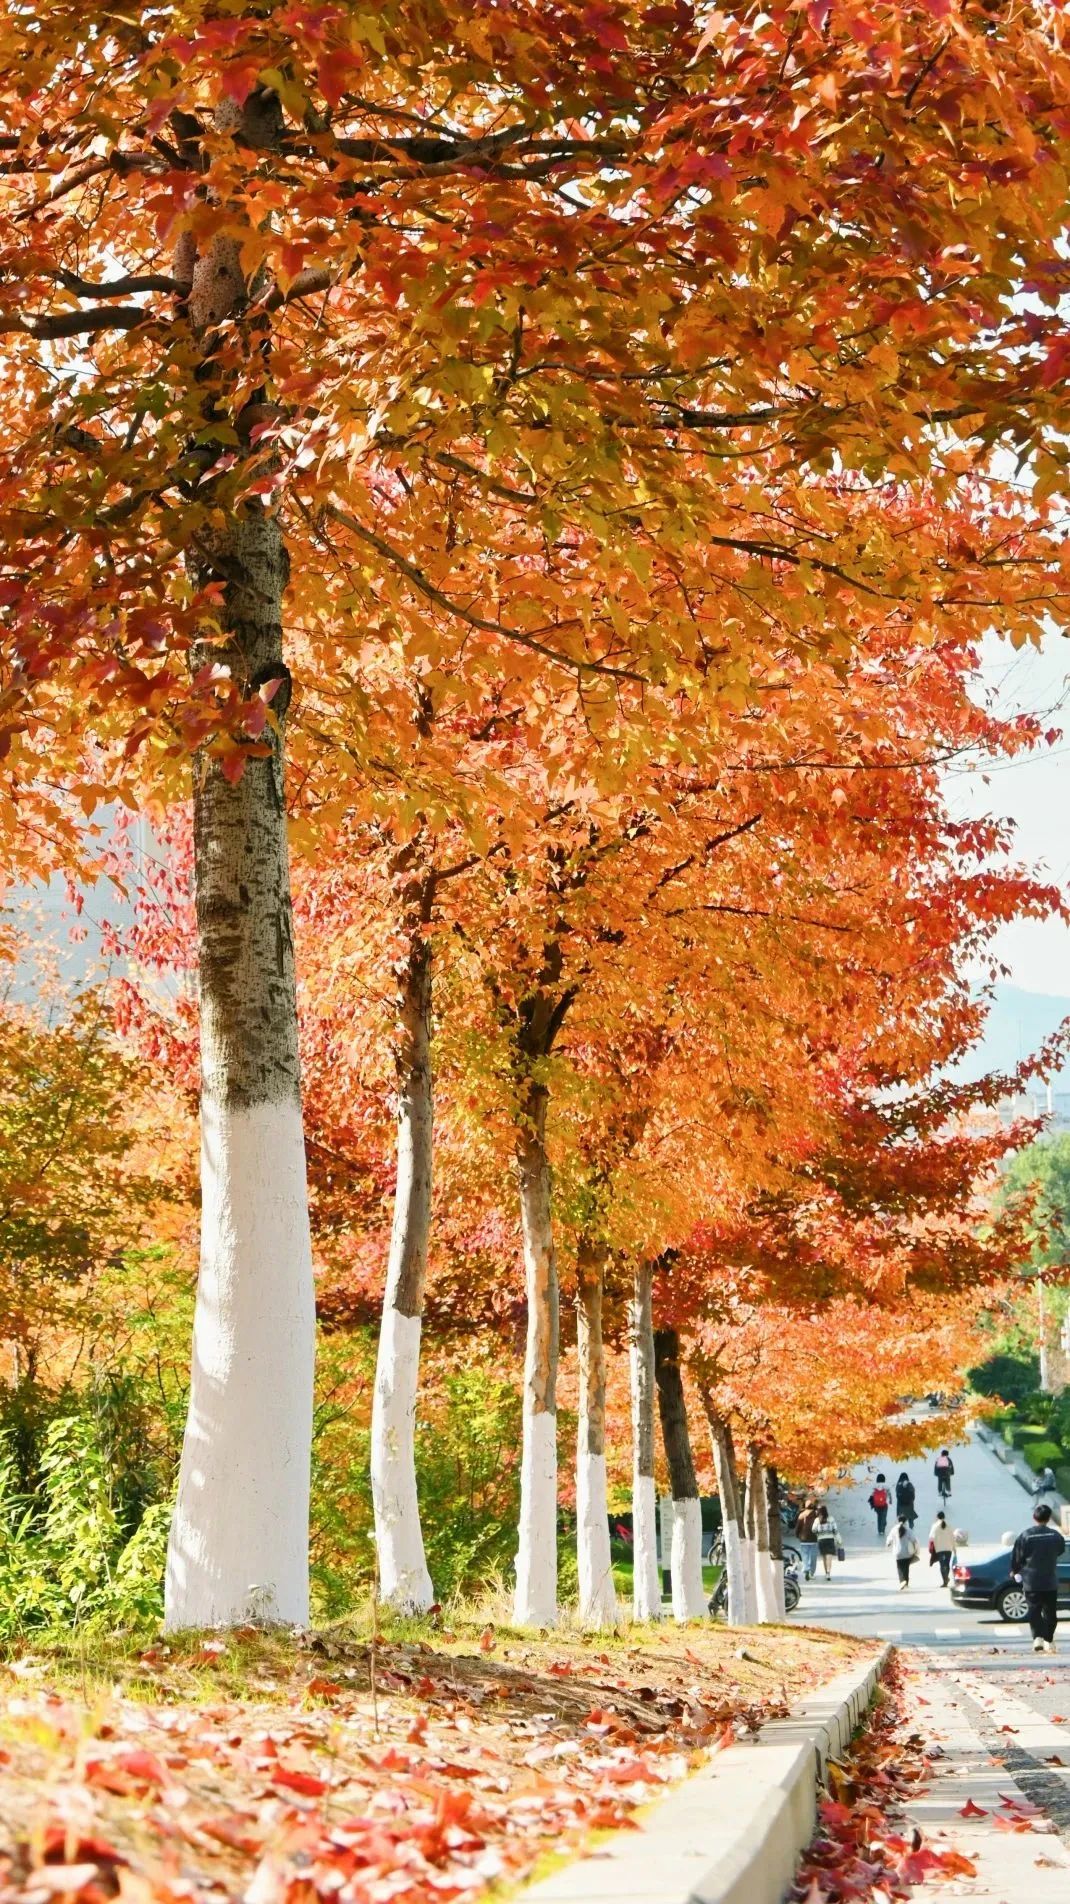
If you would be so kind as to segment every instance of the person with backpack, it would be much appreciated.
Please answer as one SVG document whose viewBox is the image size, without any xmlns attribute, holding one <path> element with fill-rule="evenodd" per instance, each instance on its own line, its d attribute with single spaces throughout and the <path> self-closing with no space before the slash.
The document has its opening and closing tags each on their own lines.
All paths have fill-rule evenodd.
<svg viewBox="0 0 1070 1904">
<path fill-rule="evenodd" d="M 905 1520 L 912 1529 L 917 1517 L 915 1488 L 906 1471 L 902 1471 L 896 1482 L 895 1501 L 897 1518 Z"/>
<path fill-rule="evenodd" d="M 1032 1526 L 1018 1535 L 1013 1548 L 1011 1562 L 1012 1573 L 1021 1583 L 1025 1592 L 1034 1651 L 1054 1653 L 1058 1595 L 1058 1563 L 1066 1549 L 1066 1541 L 1060 1532 L 1051 1525 L 1051 1507 L 1042 1502 L 1034 1509 Z"/>
<path fill-rule="evenodd" d="M 948 1450 L 944 1448 L 938 1456 L 934 1464 L 934 1474 L 937 1480 L 938 1492 L 942 1501 L 950 1498 L 951 1490 L 951 1481 L 954 1475 L 954 1465 Z"/>
<path fill-rule="evenodd" d="M 868 1504 L 875 1513 L 878 1538 L 883 1539 L 886 1534 L 888 1513 L 890 1504 L 890 1496 L 883 1473 L 878 1472 L 874 1487 L 869 1497 Z"/>
<path fill-rule="evenodd" d="M 824 1504 L 817 1509 L 813 1530 L 819 1556 L 822 1562 L 826 1579 L 830 1580 L 832 1576 L 832 1561 L 837 1556 L 839 1548 L 839 1535 L 837 1525 Z"/>
<path fill-rule="evenodd" d="M 907 1590 L 910 1583 L 910 1569 L 919 1557 L 918 1543 L 906 1518 L 900 1515 L 896 1527 L 888 1534 L 886 1543 L 894 1552 L 899 1580 L 899 1591 Z"/>
<path fill-rule="evenodd" d="M 947 1522 L 945 1514 L 941 1511 L 937 1516 L 930 1531 L 928 1546 L 930 1565 L 939 1564 L 941 1573 L 941 1584 L 945 1587 L 949 1585 L 950 1572 L 955 1550 L 955 1537 Z"/>
<path fill-rule="evenodd" d="M 816 1571 L 818 1554 L 817 1542 L 814 1530 L 817 1511 L 817 1501 L 809 1496 L 800 1512 L 796 1524 L 795 1532 L 802 1549 L 805 1580 L 812 1580 Z"/>
</svg>

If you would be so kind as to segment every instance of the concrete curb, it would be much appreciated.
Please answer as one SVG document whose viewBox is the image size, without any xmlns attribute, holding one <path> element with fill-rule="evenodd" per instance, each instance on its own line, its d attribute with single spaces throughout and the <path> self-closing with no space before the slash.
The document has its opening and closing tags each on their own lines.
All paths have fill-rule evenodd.
<svg viewBox="0 0 1070 1904">
<path fill-rule="evenodd" d="M 523 1890 L 523 1904 L 780 1904 L 816 1824 L 818 1789 L 830 1758 L 840 1757 L 867 1711 L 892 1649 L 886 1646 L 870 1664 L 837 1676 L 781 1720 L 764 1726 L 754 1742 L 728 1747 L 651 1808 L 638 1832 L 616 1832 L 593 1852 Z"/>
</svg>

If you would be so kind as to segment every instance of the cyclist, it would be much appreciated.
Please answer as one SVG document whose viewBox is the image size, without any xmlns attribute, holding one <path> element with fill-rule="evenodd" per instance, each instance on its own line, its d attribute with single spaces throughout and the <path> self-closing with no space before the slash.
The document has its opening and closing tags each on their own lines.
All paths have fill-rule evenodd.
<svg viewBox="0 0 1070 1904">
<path fill-rule="evenodd" d="M 939 1497 L 943 1500 L 949 1500 L 951 1493 L 951 1483 L 954 1473 L 954 1465 L 948 1450 L 944 1448 L 938 1456 L 934 1464 L 934 1474 L 937 1480 Z"/>
</svg>

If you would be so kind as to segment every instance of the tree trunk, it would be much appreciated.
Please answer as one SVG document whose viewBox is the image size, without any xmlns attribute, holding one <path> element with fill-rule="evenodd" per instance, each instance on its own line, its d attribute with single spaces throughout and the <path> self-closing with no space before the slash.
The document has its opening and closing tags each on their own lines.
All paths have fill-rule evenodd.
<svg viewBox="0 0 1070 1904">
<path fill-rule="evenodd" d="M 209 571 L 226 576 L 222 617 L 228 640 L 194 657 L 228 665 L 246 693 L 272 681 L 281 683 L 271 703 L 280 727 L 268 758 L 250 758 L 235 785 L 207 753 L 196 763 L 194 805 L 195 889 L 198 932 L 201 1041 L 201 1262 L 195 1312 L 190 1400 L 167 1563 L 165 1620 L 169 1629 L 237 1624 L 256 1618 L 305 1624 L 308 1618 L 308 1516 L 314 1345 L 314 1304 L 300 1088 L 292 922 L 284 807 L 282 725 L 290 691 L 283 655 L 281 603 L 288 570 L 278 522 L 252 506 L 214 534 Z"/>
<path fill-rule="evenodd" d="M 529 1087 L 517 1148 L 517 1157 L 527 1311 L 520 1510 L 514 1618 L 518 1626 L 553 1626 L 557 1617 L 557 1450 L 556 1387 L 559 1341 L 559 1293 L 551 1214 L 551 1176 L 545 1144 L 547 1093 L 542 1085 Z"/>
<path fill-rule="evenodd" d="M 653 1620 L 661 1618 L 661 1587 L 657 1553 L 654 1418 L 655 1363 L 652 1318 L 653 1264 L 645 1261 L 636 1266 L 629 1319 L 629 1341 L 633 1442 L 633 1608 L 635 1620 Z"/>
<path fill-rule="evenodd" d="M 741 1499 L 731 1434 L 727 1424 L 715 1407 L 708 1391 L 700 1391 L 709 1427 L 719 1495 L 721 1502 L 727 1583 L 727 1616 L 730 1626 L 751 1624 L 753 1609 L 748 1603 L 743 1534 L 741 1523 Z"/>
<path fill-rule="evenodd" d="M 748 1496 L 749 1518 L 753 1533 L 757 1612 L 759 1623 L 775 1623 L 780 1618 L 773 1561 L 770 1549 L 770 1535 L 766 1471 L 759 1448 L 752 1444 L 748 1451 Z"/>
<path fill-rule="evenodd" d="M 223 583 L 220 621 L 226 640 L 194 646 L 193 668 L 226 666 L 245 698 L 272 686 L 266 757 L 247 756 L 240 779 L 232 783 L 209 751 L 197 758 L 194 775 L 194 876 L 198 942 L 201 1066 L 201 1260 L 194 1319 L 190 1399 L 165 1574 L 165 1622 L 169 1629 L 268 1620 L 308 1622 L 308 1520 L 314 1365 L 314 1304 L 300 1085 L 294 958 L 285 814 L 283 732 L 291 685 L 283 654 L 282 603 L 289 567 L 279 522 L 253 500 L 235 507 L 215 495 L 207 470 L 201 485 L 206 517 L 190 546 L 189 565 L 197 584 Z M 207 418 L 232 410 L 233 363 L 222 373 L 213 357 L 215 329 L 240 314 L 249 294 L 233 227 L 216 235 L 201 255 L 189 231 L 176 247 L 175 275 L 185 291 L 192 336 L 205 347 L 197 370 Z M 273 149 L 282 137 L 282 109 L 276 93 L 253 91 L 242 106 L 223 100 L 213 130 L 251 149 Z M 256 372 L 262 374 L 266 353 L 263 335 L 256 340 Z M 233 419 L 240 438 L 246 430 L 244 409 Z"/>
<path fill-rule="evenodd" d="M 786 1618 L 783 1527 L 780 1511 L 780 1492 L 779 1477 L 775 1466 L 768 1464 L 765 1469 L 766 1483 L 767 1515 L 769 1531 L 769 1549 L 774 1565 L 774 1576 L 777 1610 L 777 1618 L 782 1621 Z"/>
<path fill-rule="evenodd" d="M 431 1213 L 433 1120 L 431 1060 L 431 949 L 426 939 L 417 931 L 401 976 L 399 992 L 399 1036 L 396 1063 L 398 1096 L 397 1183 L 373 1399 L 371 1439 L 371 1470 L 380 1594 L 384 1602 L 408 1612 L 424 1612 L 434 1603 L 434 1592 L 424 1553 L 415 1470 L 415 1430 L 422 1323 Z"/>
<path fill-rule="evenodd" d="M 579 1613 L 583 1622 L 600 1627 L 616 1626 L 618 1612 L 610 1552 L 605 1455 L 605 1361 L 602 1334 L 602 1315 L 605 1250 L 582 1237 L 577 1252 L 577 1335 L 579 1374 L 579 1405 L 576 1484 Z"/>
<path fill-rule="evenodd" d="M 671 1567 L 673 1615 L 680 1622 L 706 1616 L 707 1604 L 702 1575 L 702 1541 L 701 1508 L 688 1428 L 685 1398 L 679 1362 L 679 1336 L 676 1330 L 654 1332 L 655 1366 L 662 1431 L 673 1499 L 673 1529 Z"/>
</svg>

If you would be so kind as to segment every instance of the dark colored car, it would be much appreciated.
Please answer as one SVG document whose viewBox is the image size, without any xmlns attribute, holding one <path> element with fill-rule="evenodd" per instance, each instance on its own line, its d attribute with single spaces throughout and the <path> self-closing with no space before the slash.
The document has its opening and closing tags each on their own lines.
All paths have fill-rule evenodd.
<svg viewBox="0 0 1070 1904">
<path fill-rule="evenodd" d="M 1011 1576 L 1011 1550 L 1007 1548 L 985 1558 L 960 1558 L 953 1567 L 951 1599 L 957 1606 L 995 1610 L 1004 1621 L 1018 1623 L 1027 1620 L 1027 1608 L 1024 1590 Z M 1070 1551 L 1058 1567 L 1059 1608 L 1070 1607 Z"/>
</svg>

